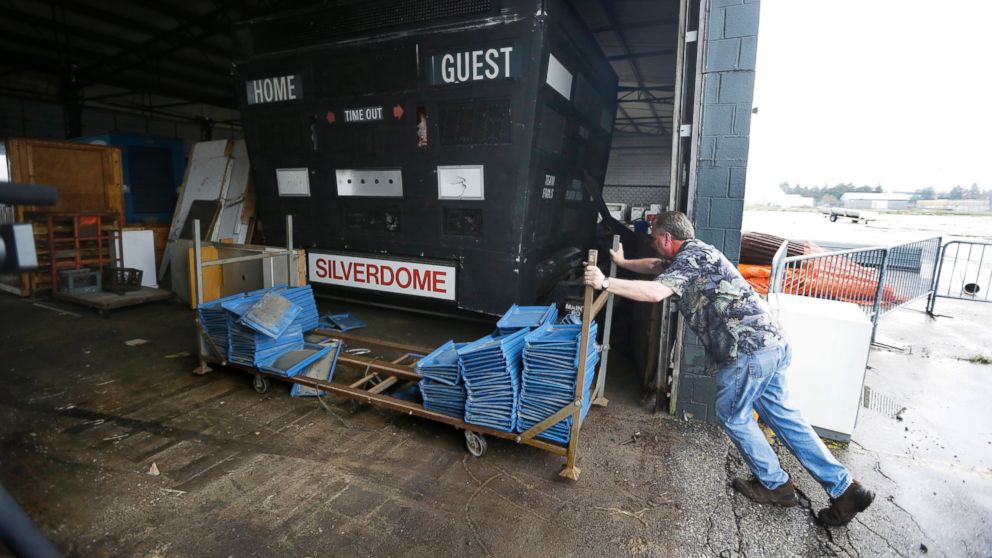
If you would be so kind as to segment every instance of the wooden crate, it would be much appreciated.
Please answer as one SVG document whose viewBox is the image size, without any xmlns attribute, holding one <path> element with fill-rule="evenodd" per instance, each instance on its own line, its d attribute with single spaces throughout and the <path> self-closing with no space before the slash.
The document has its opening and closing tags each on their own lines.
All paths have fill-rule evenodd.
<svg viewBox="0 0 992 558">
<path fill-rule="evenodd" d="M 123 223 L 124 193 L 120 149 L 115 147 L 83 144 L 70 142 L 15 138 L 7 141 L 7 153 L 13 182 L 47 185 L 57 188 L 59 197 L 58 202 L 51 206 L 16 206 L 16 221 L 26 221 L 26 214 L 41 212 L 112 212 L 121 215 L 119 221 Z M 51 289 L 50 273 L 45 270 L 4 277 L 0 289 L 24 296 L 34 296 L 38 291 Z M 37 237 L 39 224 L 36 219 L 35 232 Z"/>
<path fill-rule="evenodd" d="M 11 169 L 11 180 L 15 182 L 50 185 L 58 190 L 59 198 L 55 206 L 18 206 L 18 220 L 23 220 L 24 211 L 76 212 L 111 211 L 123 215 L 124 195 L 120 148 L 82 144 L 70 142 L 16 138 L 8 141 L 7 152 Z"/>
</svg>

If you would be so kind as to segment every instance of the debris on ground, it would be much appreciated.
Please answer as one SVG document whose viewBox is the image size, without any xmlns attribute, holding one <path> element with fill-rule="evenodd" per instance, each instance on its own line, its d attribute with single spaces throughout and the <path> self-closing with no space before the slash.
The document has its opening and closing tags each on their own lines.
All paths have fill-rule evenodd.
<svg viewBox="0 0 992 558">
<path fill-rule="evenodd" d="M 640 522 L 646 527 L 648 526 L 647 522 L 643 518 L 643 514 L 652 508 L 645 508 L 637 512 L 632 512 L 614 507 L 610 508 L 596 507 L 594 509 L 613 515 L 621 515 L 634 518 Z"/>
<path fill-rule="evenodd" d="M 164 356 L 164 358 L 169 359 L 182 358 L 191 356 L 191 353 L 190 353 L 186 351 L 180 351 L 182 352 L 172 353 Z"/>
<path fill-rule="evenodd" d="M 621 444 L 621 445 L 625 445 L 632 444 L 636 443 L 641 434 L 640 430 L 631 435 L 630 439 L 622 443 Z"/>
<path fill-rule="evenodd" d="M 124 342 L 126 346 L 139 346 L 148 343 L 148 340 L 139 338 L 134 338 L 136 339 L 131 339 Z"/>
<path fill-rule="evenodd" d="M 160 476 L 160 472 L 155 462 L 153 462 L 149 468 L 147 472 L 148 475 L 156 476 Z"/>
</svg>

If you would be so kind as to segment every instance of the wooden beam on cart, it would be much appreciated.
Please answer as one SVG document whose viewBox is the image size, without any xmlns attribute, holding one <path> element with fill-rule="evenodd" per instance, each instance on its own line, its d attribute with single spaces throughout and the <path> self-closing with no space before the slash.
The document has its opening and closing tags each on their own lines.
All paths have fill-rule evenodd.
<svg viewBox="0 0 992 558">
<path fill-rule="evenodd" d="M 575 406 L 572 412 L 573 420 L 566 455 L 566 462 L 559 474 L 560 476 L 577 481 L 582 471 L 575 465 L 581 422 L 581 415 L 585 374 L 585 368 L 590 338 L 589 334 L 591 322 L 594 316 L 593 311 L 593 288 L 587 284 L 584 289 L 582 322 L 579 348 L 575 395 Z M 596 265 L 598 254 L 597 250 L 589 250 L 587 259 L 588 265 Z"/>
<path fill-rule="evenodd" d="M 576 407 L 581 407 L 581 401 L 577 401 L 567 405 L 552 415 L 546 418 L 519 435 L 520 441 L 532 439 L 537 435 L 571 415 Z"/>
<path fill-rule="evenodd" d="M 431 353 L 434 349 L 423 347 L 411 346 L 379 339 L 340 332 L 328 329 L 317 328 L 312 332 L 322 336 L 343 341 L 348 344 L 355 345 L 371 345 L 427 355 Z"/>
<path fill-rule="evenodd" d="M 597 375 L 595 387 L 592 396 L 592 405 L 600 406 L 604 407 L 608 405 L 608 400 L 605 396 L 605 384 L 608 367 L 608 360 L 610 349 L 611 330 L 614 304 L 614 294 L 607 294 L 606 312 L 604 320 L 603 341 L 602 351 L 600 355 L 599 371 Z M 620 245 L 620 235 L 614 235 L 612 245 L 613 250 L 619 249 Z M 612 261 L 611 256 L 610 274 L 608 276 L 612 278 L 616 276 L 617 268 L 616 263 Z"/>
<path fill-rule="evenodd" d="M 562 456 L 566 455 L 567 449 L 561 445 L 536 439 L 518 440 L 518 434 L 464 422 L 459 418 L 425 409 L 422 405 L 361 389 L 303 376 L 286 377 L 265 372 L 251 367 L 228 362 L 225 366 L 253 374 L 263 375 L 323 391 L 371 405 L 450 425 L 459 429 L 509 440 L 528 445 Z M 212 363 L 220 364 L 219 360 Z"/>
<path fill-rule="evenodd" d="M 369 372 L 374 371 L 388 376 L 392 376 L 406 380 L 418 381 L 422 378 L 411 366 L 399 364 L 395 364 L 385 361 L 378 361 L 377 359 L 358 355 L 341 354 L 338 359 L 338 362 L 364 368 Z"/>
</svg>

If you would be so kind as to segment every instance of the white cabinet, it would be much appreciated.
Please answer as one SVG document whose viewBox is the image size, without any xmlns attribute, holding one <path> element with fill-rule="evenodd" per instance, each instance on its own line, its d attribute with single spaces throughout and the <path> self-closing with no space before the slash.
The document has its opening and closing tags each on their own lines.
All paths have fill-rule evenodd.
<svg viewBox="0 0 992 558">
<path fill-rule="evenodd" d="M 856 304 L 784 294 L 770 294 L 769 300 L 772 310 L 784 328 L 792 346 L 792 363 L 787 373 L 787 384 L 791 401 L 821 436 L 842 441 L 849 440 L 854 430 L 860 404 L 871 339 L 872 323 Z"/>
</svg>

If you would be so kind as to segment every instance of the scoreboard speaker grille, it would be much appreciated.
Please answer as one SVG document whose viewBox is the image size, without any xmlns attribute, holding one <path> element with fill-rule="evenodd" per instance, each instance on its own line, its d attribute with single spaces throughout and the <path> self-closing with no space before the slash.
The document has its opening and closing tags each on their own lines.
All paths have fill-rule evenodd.
<svg viewBox="0 0 992 558">
<path fill-rule="evenodd" d="M 440 116 L 439 123 L 440 140 L 442 145 L 489 145 L 510 143 L 511 120 L 509 99 L 489 99 L 491 100 L 453 101 L 439 103 Z"/>
</svg>

